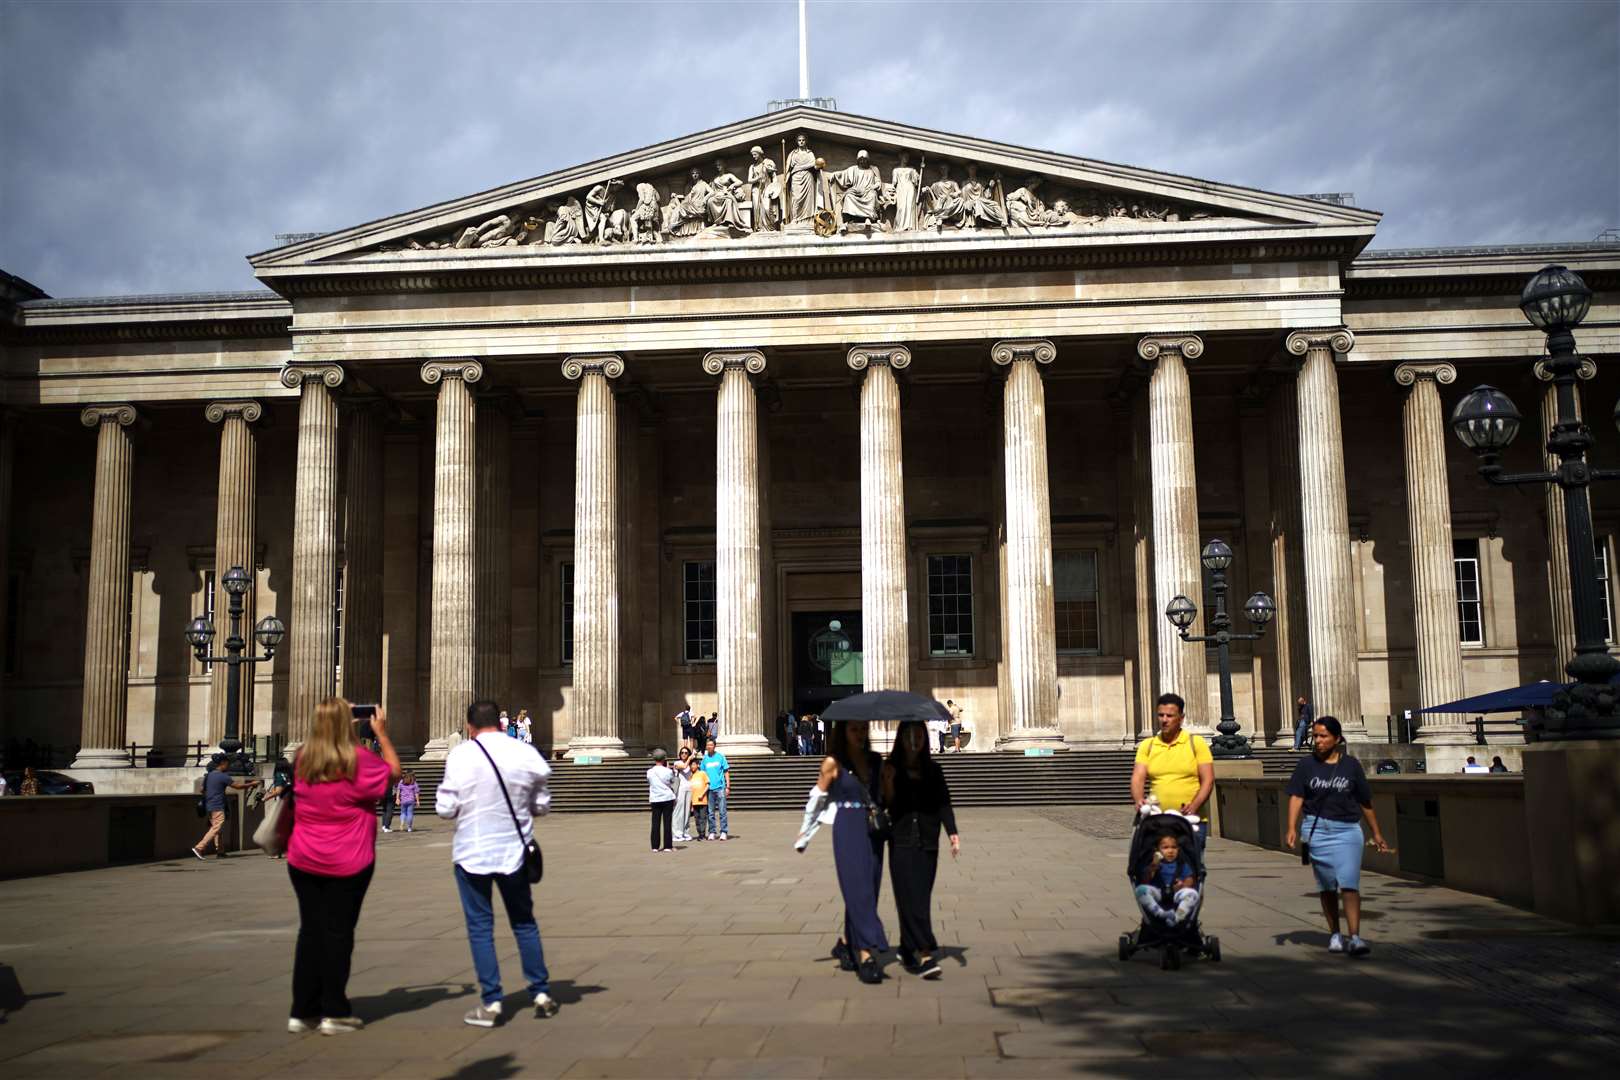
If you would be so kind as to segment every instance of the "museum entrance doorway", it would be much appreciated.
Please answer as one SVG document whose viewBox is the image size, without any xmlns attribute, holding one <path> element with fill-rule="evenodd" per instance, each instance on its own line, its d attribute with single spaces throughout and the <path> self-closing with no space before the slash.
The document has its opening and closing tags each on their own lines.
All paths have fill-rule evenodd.
<svg viewBox="0 0 1620 1080">
<path fill-rule="evenodd" d="M 792 612 L 792 705 L 795 716 L 822 712 L 829 703 L 863 691 L 862 617 L 859 610 Z"/>
</svg>

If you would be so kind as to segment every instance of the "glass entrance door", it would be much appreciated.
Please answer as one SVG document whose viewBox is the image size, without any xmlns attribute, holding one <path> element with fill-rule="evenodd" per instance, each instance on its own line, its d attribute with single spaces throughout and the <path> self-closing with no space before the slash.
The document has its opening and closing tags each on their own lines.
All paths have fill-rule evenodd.
<svg viewBox="0 0 1620 1080">
<path fill-rule="evenodd" d="M 795 714 L 820 713 L 831 702 L 861 692 L 863 687 L 862 621 L 860 611 L 831 611 L 827 612 L 797 612 L 792 614 L 793 664 L 793 703 Z"/>
</svg>

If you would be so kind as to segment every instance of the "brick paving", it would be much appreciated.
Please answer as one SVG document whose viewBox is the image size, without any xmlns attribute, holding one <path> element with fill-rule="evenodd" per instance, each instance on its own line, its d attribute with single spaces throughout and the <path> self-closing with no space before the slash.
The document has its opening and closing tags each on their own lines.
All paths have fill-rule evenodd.
<svg viewBox="0 0 1620 1080">
<path fill-rule="evenodd" d="M 1374 875 L 1365 880 L 1370 960 L 1329 957 L 1308 872 L 1289 856 L 1213 841 L 1205 929 L 1222 937 L 1224 961 L 1164 972 L 1149 954 L 1119 963 L 1116 936 L 1136 922 L 1123 872 L 1128 813 L 1106 807 L 963 811 L 964 856 L 940 869 L 937 931 L 948 952 L 944 979 L 925 983 L 892 967 L 884 984 L 864 987 L 826 958 L 842 914 L 825 834 L 801 857 L 790 849 L 796 814 L 733 812 L 734 840 L 652 856 L 642 815 L 556 815 L 542 826 L 549 873 L 536 902 L 561 1014 L 536 1021 L 514 993 L 515 1017 L 491 1031 L 460 1023 L 477 998 L 449 864 L 448 829 L 430 817 L 415 835 L 386 835 L 361 924 L 350 993 L 367 1029 L 341 1038 L 285 1034 L 295 913 L 283 865 L 252 854 L 221 863 L 171 862 L 0 883 L 0 1076 L 20 1077 L 298 1075 L 313 1077 L 656 1077 L 1435 1076 L 1608 1075 L 1620 1046 L 1620 938 L 1571 928 L 1474 896 Z M 508 989 L 518 987 L 515 948 L 497 933 Z M 885 923 L 898 933 L 885 886 Z"/>
</svg>

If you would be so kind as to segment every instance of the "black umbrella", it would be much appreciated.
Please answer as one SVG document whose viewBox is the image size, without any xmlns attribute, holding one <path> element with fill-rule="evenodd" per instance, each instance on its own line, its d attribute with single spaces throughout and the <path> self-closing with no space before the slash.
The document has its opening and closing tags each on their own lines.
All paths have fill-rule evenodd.
<svg viewBox="0 0 1620 1080">
<path fill-rule="evenodd" d="M 941 719 L 950 721 L 950 715 L 943 705 L 929 697 L 907 692 L 891 690 L 879 690 L 846 697 L 828 706 L 821 716 L 826 722 L 859 721 L 925 721 Z"/>
</svg>

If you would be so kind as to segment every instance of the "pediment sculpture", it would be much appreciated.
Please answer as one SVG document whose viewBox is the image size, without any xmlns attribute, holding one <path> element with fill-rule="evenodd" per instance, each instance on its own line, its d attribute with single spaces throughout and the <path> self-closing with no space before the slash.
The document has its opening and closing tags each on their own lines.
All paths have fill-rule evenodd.
<svg viewBox="0 0 1620 1080">
<path fill-rule="evenodd" d="M 1012 237 L 1057 232 L 1110 231 L 1217 219 L 1200 207 L 1099 188 L 1086 188 L 1038 175 L 1023 176 L 1010 191 L 1000 171 L 976 162 L 933 161 L 904 151 L 888 153 L 888 176 L 866 148 L 839 147 L 849 163 L 837 168 L 811 149 L 808 135 L 798 134 L 791 149 L 783 140 L 779 163 L 757 144 L 747 150 L 748 165 L 736 169 L 723 157 L 679 174 L 607 179 L 583 191 L 559 195 L 455 228 L 384 245 L 377 250 L 475 251 L 519 246 L 596 247 L 746 240 L 794 233 L 826 237 L 995 231 Z"/>
</svg>

